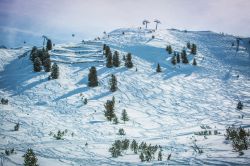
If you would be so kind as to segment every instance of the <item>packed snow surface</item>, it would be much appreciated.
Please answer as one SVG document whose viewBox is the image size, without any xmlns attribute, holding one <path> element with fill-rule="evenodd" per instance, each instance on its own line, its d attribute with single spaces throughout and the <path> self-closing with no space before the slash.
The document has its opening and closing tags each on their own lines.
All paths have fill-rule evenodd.
<svg viewBox="0 0 250 166">
<path fill-rule="evenodd" d="M 250 129 L 250 57 L 247 42 L 242 42 L 238 53 L 231 43 L 236 41 L 235 36 L 223 35 L 207 31 L 195 32 L 172 30 L 159 30 L 155 32 L 151 30 L 129 28 L 115 30 L 104 36 L 98 41 L 87 41 L 83 43 L 75 43 L 56 45 L 50 53 L 51 59 L 59 65 L 60 71 L 59 80 L 48 80 L 49 73 L 43 72 L 35 73 L 28 54 L 31 48 L 25 47 L 18 49 L 0 49 L 0 96 L 9 99 L 9 105 L 0 105 L 0 150 L 3 154 L 5 149 L 15 148 L 16 153 L 9 156 L 2 154 L 0 165 L 23 165 L 23 155 L 28 148 L 32 148 L 37 156 L 39 165 L 136 165 L 226 165 L 250 165 L 250 150 L 244 151 L 244 155 L 240 156 L 225 139 L 225 128 L 234 125 Z M 142 163 L 138 156 L 129 151 L 123 156 L 116 158 L 112 158 L 108 150 L 116 139 L 134 139 L 139 142 L 143 141 L 155 145 L 161 145 L 163 150 L 163 161 L 154 160 L 149 163 Z M 115 68 L 107 68 L 105 64 L 105 58 L 102 53 L 102 47 L 104 43 L 110 46 L 112 51 L 117 50 L 120 54 L 120 59 L 130 51 L 134 65 L 133 69 L 126 69 L 122 60 L 121 67 Z M 197 45 L 198 49 L 197 55 L 192 55 L 187 51 L 190 64 L 171 65 L 171 56 L 165 51 L 166 45 L 171 45 L 174 51 L 181 51 L 188 41 Z M 127 109 L 130 120 L 124 124 L 121 120 L 118 125 L 108 122 L 104 116 L 104 105 L 107 100 L 111 100 L 115 96 L 115 112 L 120 120 L 122 109 Z M 89 67 L 96 66 L 100 85 L 95 88 L 87 87 Z M 108 82 L 112 73 L 118 78 L 118 89 L 115 93 L 110 92 Z M 63 140 L 56 140 L 50 133 L 54 133 L 68 129 Z M 212 135 L 204 136 L 195 135 L 195 133 L 206 129 L 212 131 Z M 196 153 L 192 147 L 195 143 L 203 150 L 202 154 Z M 244 105 L 243 110 L 236 110 L 237 101 L 241 101 Z M 119 128 L 124 128 L 126 136 L 117 135 Z M 159 62 L 164 72 L 156 73 L 156 67 Z M 13 131 L 14 125 L 20 123 L 20 131 Z M 197 61 L 197 66 L 191 65 L 194 57 Z M 86 106 L 82 100 L 88 98 Z M 171 159 L 167 160 L 168 154 L 171 154 Z M 214 135 L 215 129 L 220 134 Z"/>
</svg>

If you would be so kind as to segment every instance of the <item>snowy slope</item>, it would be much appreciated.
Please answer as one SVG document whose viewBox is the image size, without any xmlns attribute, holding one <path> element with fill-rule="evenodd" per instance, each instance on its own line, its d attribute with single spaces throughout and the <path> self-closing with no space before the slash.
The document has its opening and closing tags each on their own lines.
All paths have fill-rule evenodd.
<svg viewBox="0 0 250 166">
<path fill-rule="evenodd" d="M 19 59 L 18 56 L 26 52 L 28 48 L 21 48 L 17 50 L 5 49 L 0 49 L 0 95 L 9 99 L 9 105 L 0 105 L 1 126 L 0 131 L 0 149 L 3 153 L 4 149 L 14 147 L 18 153 L 10 156 L 1 155 L 1 165 L 20 165 L 24 162 L 22 156 L 30 146 L 35 152 L 41 165 L 141 165 L 138 155 L 134 155 L 130 152 L 120 158 L 112 158 L 108 150 L 112 143 L 117 139 L 127 138 L 163 146 L 163 161 L 159 162 L 155 160 L 147 164 L 162 165 L 170 164 L 179 165 L 220 165 L 224 164 L 233 165 L 250 164 L 250 151 L 245 151 L 244 156 L 239 156 L 237 152 L 232 152 L 232 146 L 225 139 L 224 135 L 226 127 L 230 125 L 239 125 L 250 129 L 250 57 L 244 44 L 237 53 L 231 44 L 236 38 L 232 36 L 224 36 L 211 32 L 184 32 L 176 30 L 159 30 L 154 33 L 150 30 L 126 28 L 116 30 L 103 37 L 100 41 L 89 41 L 85 43 L 57 45 L 51 52 L 52 60 L 58 63 L 60 70 L 60 79 L 47 81 L 49 74 L 44 72 L 36 73 L 32 72 L 32 65 L 27 55 Z M 197 60 L 198 66 L 186 65 L 181 64 L 174 66 L 170 63 L 172 55 L 168 55 L 164 48 L 171 43 L 174 50 L 181 51 L 188 41 L 197 44 L 198 48 Z M 122 56 L 131 51 L 135 67 L 131 69 L 126 69 L 123 61 L 121 67 L 108 69 L 105 66 L 105 60 L 102 54 L 102 43 L 110 45 L 112 50 L 118 50 Z M 103 111 L 105 102 L 113 97 L 114 95 L 116 99 L 115 111 L 119 118 L 122 110 L 126 109 L 130 118 L 129 122 L 116 125 L 106 121 Z M 96 66 L 100 85 L 95 88 L 87 88 L 87 81 L 88 71 L 91 66 Z M 204 137 L 195 135 L 194 132 L 203 131 L 202 125 L 211 127 L 211 131 L 218 130 L 221 134 Z M 113 93 L 109 92 L 108 83 L 110 74 L 115 74 L 118 80 L 118 86 L 119 90 Z M 55 140 L 49 133 L 68 129 L 64 140 Z M 200 154 L 195 153 L 192 147 L 195 139 L 196 144 L 203 149 L 204 153 Z M 240 99 L 244 104 L 244 109 L 240 111 L 235 108 Z M 155 73 L 157 62 L 162 66 L 163 73 Z M 124 128 L 126 135 L 122 136 L 117 135 L 118 128 Z M 16 122 L 20 122 L 20 130 L 16 132 L 12 131 Z M 83 98 L 88 98 L 88 105 L 83 104 Z M 167 161 L 167 155 L 172 154 L 171 160 Z M 190 62 L 194 57 L 188 53 Z M 151 39 L 153 34 L 156 39 Z M 89 146 L 84 146 L 87 141 Z M 244 118 L 240 118 L 243 114 Z"/>
</svg>

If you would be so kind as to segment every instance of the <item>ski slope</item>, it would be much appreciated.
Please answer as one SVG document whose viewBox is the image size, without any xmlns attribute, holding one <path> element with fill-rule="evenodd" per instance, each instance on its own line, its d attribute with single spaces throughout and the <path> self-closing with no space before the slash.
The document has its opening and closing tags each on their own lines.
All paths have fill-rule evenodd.
<svg viewBox="0 0 250 166">
<path fill-rule="evenodd" d="M 57 44 L 50 53 L 53 61 L 58 63 L 60 70 L 59 80 L 48 80 L 49 73 L 41 72 L 35 73 L 27 52 L 31 48 L 9 49 L 0 49 L 0 96 L 9 99 L 9 105 L 0 105 L 0 153 L 9 148 L 15 148 L 16 153 L 9 156 L 1 155 L 1 165 L 22 165 L 23 161 L 22 155 L 31 147 L 37 155 L 39 165 L 168 165 L 250 165 L 250 150 L 245 151 L 243 157 L 233 151 L 230 143 L 226 141 L 224 135 L 226 127 L 235 125 L 250 129 L 250 56 L 245 44 L 241 46 L 238 52 L 230 44 L 236 40 L 235 36 L 223 35 L 207 31 L 194 32 L 190 31 L 186 32 L 177 30 L 160 30 L 156 31 L 132 28 L 121 28 L 113 31 L 102 37 L 100 41 L 88 41 L 84 43 Z M 163 146 L 163 161 L 154 160 L 149 163 L 141 163 L 139 157 L 128 151 L 126 155 L 116 158 L 112 158 L 108 150 L 116 139 L 125 139 L 123 138 L 133 139 Z M 174 67 L 171 63 L 171 56 L 165 51 L 166 45 L 171 45 L 174 51 L 181 51 L 188 41 L 197 45 L 199 51 L 195 56 L 198 65 L 192 67 L 191 63 L 194 56 L 187 52 L 190 65 L 178 64 Z M 117 50 L 120 54 L 120 60 L 128 52 L 132 52 L 133 69 L 127 69 L 122 61 L 120 68 L 105 68 L 105 58 L 102 54 L 102 47 L 104 43 L 110 46 L 112 51 Z M 130 121 L 116 125 L 107 121 L 104 116 L 104 103 L 114 96 L 116 100 L 115 111 L 119 120 L 123 109 L 127 109 Z M 100 85 L 95 88 L 88 88 L 87 83 L 90 66 L 96 66 Z M 108 83 L 111 74 L 115 74 L 118 80 L 118 91 L 110 93 Z M 49 134 L 65 129 L 69 130 L 63 140 L 56 140 Z M 212 131 L 216 130 L 221 134 L 205 136 L 194 135 L 195 132 L 205 131 L 203 126 Z M 192 148 L 194 142 L 205 152 L 199 155 Z M 237 110 L 236 106 L 239 100 L 244 104 L 244 110 Z M 119 128 L 124 128 L 126 136 L 117 135 Z M 20 131 L 12 131 L 16 122 L 20 123 Z M 157 62 L 161 65 L 163 72 L 156 73 Z M 84 106 L 83 99 L 88 98 L 88 104 Z M 167 160 L 168 154 L 171 154 L 171 159 Z"/>
</svg>

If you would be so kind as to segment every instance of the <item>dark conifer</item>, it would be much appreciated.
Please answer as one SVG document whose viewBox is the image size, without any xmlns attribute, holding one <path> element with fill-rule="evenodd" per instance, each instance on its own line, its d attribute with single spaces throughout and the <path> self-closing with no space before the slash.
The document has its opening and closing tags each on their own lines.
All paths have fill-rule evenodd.
<svg viewBox="0 0 250 166">
<path fill-rule="evenodd" d="M 117 84 L 117 80 L 115 76 L 115 75 L 112 74 L 111 77 L 110 82 L 109 80 L 110 90 L 112 92 L 114 92 L 118 89 Z"/>
<path fill-rule="evenodd" d="M 125 124 L 125 121 L 129 121 L 129 118 L 126 110 L 124 109 L 123 109 L 121 117 L 121 120 L 124 121 Z"/>
<path fill-rule="evenodd" d="M 113 57 L 113 64 L 115 67 L 119 67 L 120 66 L 120 62 L 119 55 L 118 51 L 115 51 Z"/>
<path fill-rule="evenodd" d="M 33 68 L 35 72 L 40 72 L 42 68 L 41 65 L 42 67 L 42 63 L 39 57 L 37 57 L 34 59 Z"/>
<path fill-rule="evenodd" d="M 54 79 L 58 79 L 59 77 L 59 68 L 57 64 L 55 62 L 52 66 L 51 71 L 51 78 Z"/>
<path fill-rule="evenodd" d="M 98 86 L 98 81 L 96 68 L 93 66 L 92 66 L 89 71 L 88 78 L 88 86 L 90 87 L 94 87 Z"/>
<path fill-rule="evenodd" d="M 37 162 L 38 160 L 35 154 L 32 149 L 28 149 L 25 155 L 24 156 L 24 166 L 38 166 Z"/>
<path fill-rule="evenodd" d="M 128 53 L 126 57 L 125 66 L 128 68 L 132 68 L 133 66 L 132 58 L 131 53 Z"/>
<path fill-rule="evenodd" d="M 46 49 L 48 50 L 52 50 L 52 42 L 49 38 L 47 41 Z"/>
<path fill-rule="evenodd" d="M 159 62 L 157 66 L 156 72 L 162 72 Z"/>
</svg>

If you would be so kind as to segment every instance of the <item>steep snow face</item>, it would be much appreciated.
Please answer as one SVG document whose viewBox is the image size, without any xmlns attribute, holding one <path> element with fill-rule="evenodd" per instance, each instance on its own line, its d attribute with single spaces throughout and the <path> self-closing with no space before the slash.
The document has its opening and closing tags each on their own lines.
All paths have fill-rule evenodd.
<svg viewBox="0 0 250 166">
<path fill-rule="evenodd" d="M 128 150 L 122 157 L 112 158 L 108 150 L 116 139 L 134 139 L 139 142 L 145 141 L 154 145 L 161 145 L 163 150 L 163 162 L 154 160 L 150 163 L 157 165 L 166 164 L 183 165 L 188 164 L 195 165 L 250 164 L 250 150 L 244 151 L 244 156 L 239 156 L 237 152 L 232 152 L 232 146 L 225 141 L 225 128 L 231 125 L 239 125 L 249 129 L 250 119 L 249 109 L 250 105 L 250 59 L 245 45 L 241 46 L 237 53 L 231 43 L 237 40 L 232 36 L 225 36 L 211 32 L 184 32 L 176 30 L 160 30 L 156 31 L 141 29 L 118 29 L 106 35 L 99 41 L 88 41 L 84 43 L 56 45 L 50 53 L 51 59 L 59 65 L 60 71 L 59 80 L 48 80 L 49 73 L 42 72 L 36 73 L 32 72 L 33 67 L 29 59 L 26 47 L 16 50 L 0 49 L 0 95 L 9 99 L 9 105 L 0 105 L 1 126 L 0 131 L 0 146 L 1 152 L 8 148 L 15 148 L 16 154 L 9 156 L 1 155 L 1 165 L 18 165 L 23 163 L 22 156 L 28 148 L 32 148 L 38 156 L 39 165 L 141 165 L 139 157 Z M 105 58 L 102 54 L 102 47 L 104 43 L 110 46 L 112 51 L 117 50 L 120 54 L 120 59 L 130 51 L 134 65 L 132 69 L 124 68 L 124 60 L 119 68 L 105 68 Z M 171 56 L 165 51 L 166 45 L 171 45 L 174 51 L 181 52 L 188 41 L 197 45 L 198 49 L 197 55 L 191 55 L 187 49 L 189 64 L 185 65 L 181 63 L 174 66 L 171 63 Z M 115 112 L 120 120 L 122 109 L 127 109 L 130 120 L 125 124 L 121 122 L 117 125 L 107 122 L 104 116 L 104 103 L 114 96 L 116 100 Z M 95 88 L 87 88 L 88 74 L 90 66 L 96 66 L 100 85 Z M 118 91 L 110 93 L 108 83 L 111 73 L 118 78 Z M 67 129 L 63 140 L 57 140 L 49 133 Z M 206 130 L 212 131 L 212 135 L 204 136 L 198 136 L 193 133 Z M 196 153 L 193 148 L 194 144 L 198 145 L 205 152 L 201 154 Z M 244 105 L 243 110 L 237 110 L 236 105 L 240 99 Z M 117 135 L 119 128 L 123 128 L 126 133 L 125 137 Z M 16 122 L 20 123 L 20 131 L 12 131 Z M 156 67 L 159 62 L 164 72 L 156 73 Z M 194 57 L 197 61 L 197 66 L 190 65 Z M 86 106 L 83 101 L 85 98 L 89 99 Z M 167 160 L 168 154 L 171 154 L 171 159 Z M 215 130 L 221 134 L 214 135 Z M 26 55 L 19 59 L 18 55 Z"/>
</svg>

